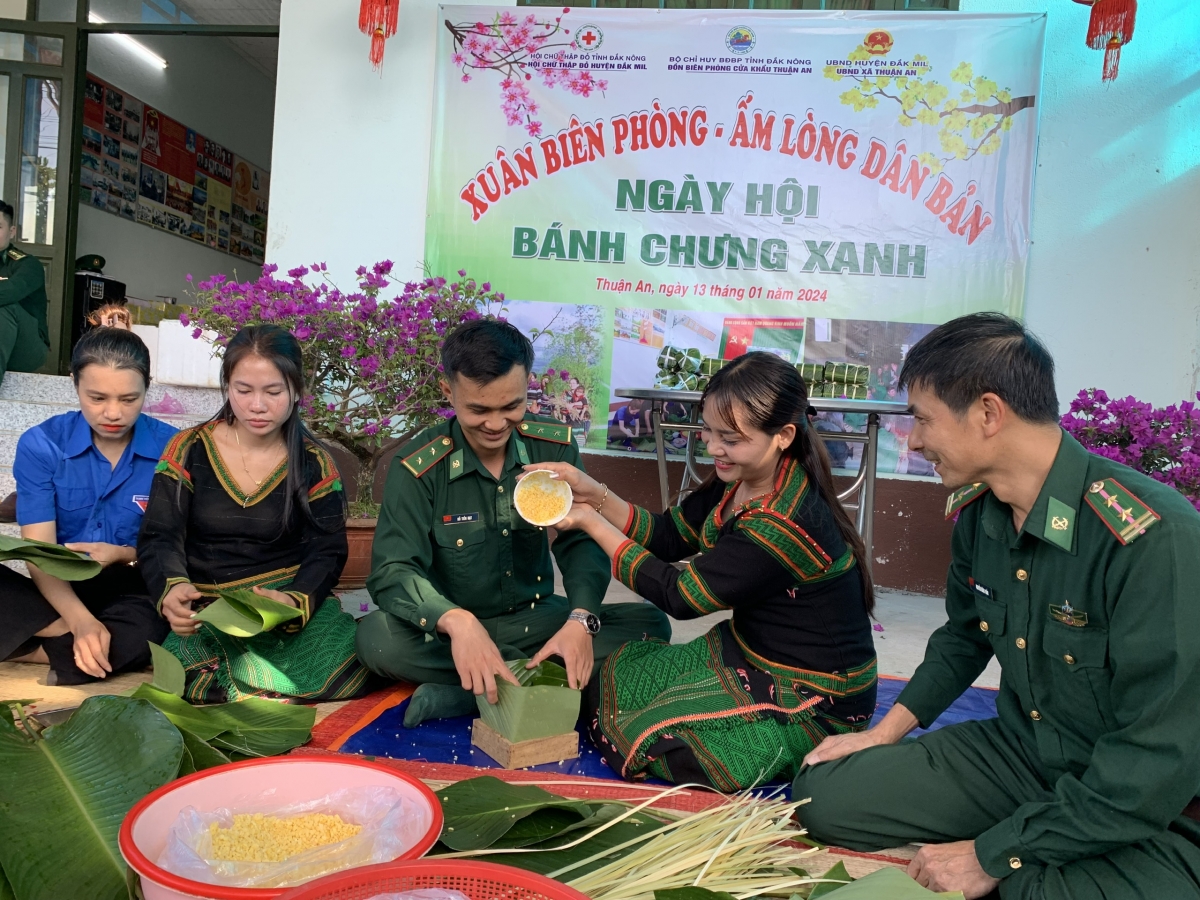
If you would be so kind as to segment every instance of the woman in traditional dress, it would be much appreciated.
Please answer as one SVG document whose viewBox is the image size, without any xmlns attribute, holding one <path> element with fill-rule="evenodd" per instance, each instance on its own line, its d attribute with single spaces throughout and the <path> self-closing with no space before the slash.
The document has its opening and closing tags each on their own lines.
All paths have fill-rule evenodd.
<svg viewBox="0 0 1200 900">
<path fill-rule="evenodd" d="M 344 493 L 334 462 L 300 420 L 299 405 L 303 390 L 301 348 L 292 334 L 273 324 L 245 327 L 227 343 L 220 375 L 226 402 L 213 420 L 178 434 L 167 447 L 156 471 L 137 554 L 147 583 L 172 631 L 163 646 L 182 660 L 187 676 L 186 698 L 194 702 L 223 702 L 258 696 L 321 700 L 348 698 L 362 691 L 368 674 L 354 655 L 355 623 L 331 594 L 347 557 Z M 238 638 L 194 619 L 196 611 L 231 589 L 244 589 L 301 610 L 300 618 L 253 637 Z"/>
<path fill-rule="evenodd" d="M 136 563 L 135 546 L 157 459 L 177 429 L 141 413 L 150 379 L 150 353 L 140 338 L 125 329 L 102 327 L 85 333 L 73 350 L 70 367 L 81 409 L 55 416 L 27 430 L 18 441 L 13 470 L 17 485 L 17 517 L 23 538 L 65 545 L 103 564 L 102 572 L 87 581 L 65 582 L 30 565 L 28 578 L 0 565 L 0 660 L 50 664 L 49 684 L 72 685 L 96 681 L 114 673 L 143 668 L 151 662 L 148 642 L 162 642 L 168 630 L 157 615 Z"/>
<path fill-rule="evenodd" d="M 730 792 L 779 777 L 793 778 L 805 754 L 828 735 L 866 729 L 875 706 L 876 666 L 869 615 L 873 606 L 873 588 L 860 537 L 838 501 L 825 450 L 807 418 L 808 394 L 796 368 L 770 353 L 752 352 L 733 360 L 713 376 L 702 398 L 704 437 L 716 471 L 701 487 L 663 515 L 627 503 L 569 464 L 543 464 L 572 486 L 576 503 L 559 528 L 583 528 L 613 559 L 614 576 L 672 617 L 687 619 L 732 609 L 732 617 L 686 645 L 645 642 L 627 644 L 611 655 L 588 688 L 584 705 L 591 736 L 610 766 L 628 780 L 654 776 L 678 783 L 702 783 Z M 681 568 L 671 563 L 699 554 Z"/>
</svg>

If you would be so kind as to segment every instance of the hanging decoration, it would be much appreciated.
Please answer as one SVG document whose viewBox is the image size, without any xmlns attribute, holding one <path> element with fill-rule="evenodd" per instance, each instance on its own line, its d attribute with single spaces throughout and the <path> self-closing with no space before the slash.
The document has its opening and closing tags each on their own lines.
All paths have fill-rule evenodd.
<svg viewBox="0 0 1200 900">
<path fill-rule="evenodd" d="M 1087 37 L 1087 43 L 1090 48 L 1105 51 L 1102 81 L 1107 82 L 1115 80 L 1118 74 L 1121 48 L 1132 41 L 1137 7 L 1136 0 L 1075 0 L 1091 7 L 1091 12 Z"/>
<path fill-rule="evenodd" d="M 377 70 L 381 68 L 384 53 L 385 41 L 396 33 L 398 22 L 399 0 L 360 0 L 359 30 L 371 36 L 371 46 L 369 56 L 373 68 Z"/>
</svg>

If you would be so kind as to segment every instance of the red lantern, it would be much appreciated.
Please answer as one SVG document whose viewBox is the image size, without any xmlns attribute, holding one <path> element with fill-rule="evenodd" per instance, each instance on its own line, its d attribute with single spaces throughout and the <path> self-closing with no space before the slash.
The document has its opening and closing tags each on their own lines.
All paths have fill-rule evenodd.
<svg viewBox="0 0 1200 900">
<path fill-rule="evenodd" d="M 1087 43 L 1090 48 L 1105 51 L 1103 81 L 1111 81 L 1117 78 L 1121 48 L 1132 41 L 1137 7 L 1136 0 L 1075 0 L 1091 7 L 1091 12 L 1087 37 Z"/>
<path fill-rule="evenodd" d="M 399 0 L 360 0 L 359 29 L 365 34 L 370 34 L 372 38 L 369 58 L 376 71 L 381 67 L 383 58 L 385 41 L 396 33 L 398 22 Z"/>
</svg>

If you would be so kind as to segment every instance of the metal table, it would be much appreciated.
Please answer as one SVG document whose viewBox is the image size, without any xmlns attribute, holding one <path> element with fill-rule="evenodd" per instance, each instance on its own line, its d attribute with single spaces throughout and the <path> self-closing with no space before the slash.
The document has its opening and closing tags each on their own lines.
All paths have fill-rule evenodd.
<svg viewBox="0 0 1200 900">
<path fill-rule="evenodd" d="M 863 540 L 869 568 L 873 563 L 873 519 L 880 416 L 886 414 L 905 414 L 908 408 L 906 403 L 882 401 L 857 401 L 840 399 L 810 398 L 809 405 L 819 412 L 833 412 L 867 415 L 866 432 L 840 433 L 828 439 L 864 444 L 861 464 L 855 481 L 838 497 L 848 509 L 854 510 L 857 528 Z M 680 488 L 681 498 L 705 478 L 696 470 L 696 435 L 702 428 L 699 422 L 701 392 L 666 389 L 617 388 L 614 392 L 620 398 L 647 400 L 651 402 L 650 417 L 654 435 L 660 487 L 664 509 L 671 504 L 664 430 L 688 433 L 684 459 L 684 475 Z M 669 402 L 687 406 L 689 421 L 684 423 L 662 423 L 662 407 Z M 847 502 L 852 495 L 856 500 Z"/>
</svg>

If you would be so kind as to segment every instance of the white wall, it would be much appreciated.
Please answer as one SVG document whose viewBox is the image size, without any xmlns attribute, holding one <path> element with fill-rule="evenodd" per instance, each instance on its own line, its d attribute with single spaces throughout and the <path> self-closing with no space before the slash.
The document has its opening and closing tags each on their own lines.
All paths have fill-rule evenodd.
<svg viewBox="0 0 1200 900">
<path fill-rule="evenodd" d="M 88 71 L 261 166 L 269 166 L 273 141 L 274 85 L 220 38 L 140 36 L 136 39 L 169 62 L 168 69 L 155 68 L 127 51 L 111 36 L 92 36 L 89 42 Z M 243 280 L 256 278 L 262 269 L 250 262 L 81 204 L 76 254 L 99 253 L 107 259 L 106 274 L 126 282 L 128 295 L 146 299 L 172 295 L 184 303 L 187 273 L 201 280 L 219 272 Z"/>
<path fill-rule="evenodd" d="M 282 0 L 275 142 L 277 151 L 272 160 L 271 228 L 268 234 L 267 260 L 288 267 L 324 260 L 343 288 L 351 286 L 356 267 L 391 258 L 397 274 L 409 278 L 421 273 L 433 83 L 439 0 L 402 0 L 397 34 L 387 42 L 382 72 L 374 73 L 368 60 L 369 37 L 357 31 L 359 0 Z"/>
<path fill-rule="evenodd" d="M 1047 54 L 1040 113 L 1041 133 L 1026 317 L 1047 341 L 1059 364 L 1058 390 L 1064 406 L 1080 388 L 1092 386 L 1162 404 L 1188 399 L 1200 388 L 1200 129 L 1200 78 L 1195 61 L 1200 39 L 1200 5 L 1194 0 L 1161 0 L 1140 5 L 1135 40 L 1123 53 L 1119 80 L 1101 85 L 1102 54 L 1085 48 L 1088 8 L 1065 0 L 960 0 L 963 12 L 1049 12 Z M 388 42 L 382 77 L 373 74 L 366 59 L 368 38 L 358 33 L 356 0 L 283 0 L 269 260 L 286 267 L 324 259 L 344 285 L 357 265 L 390 257 L 401 274 L 416 273 L 423 244 L 437 0 L 403 0 L 398 35 Z"/>
</svg>

